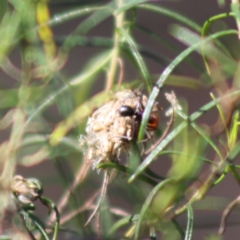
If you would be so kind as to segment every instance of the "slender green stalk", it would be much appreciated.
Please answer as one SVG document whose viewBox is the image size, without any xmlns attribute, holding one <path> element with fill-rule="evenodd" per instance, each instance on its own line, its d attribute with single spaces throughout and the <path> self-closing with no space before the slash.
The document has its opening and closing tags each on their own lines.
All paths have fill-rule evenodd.
<svg viewBox="0 0 240 240">
<path fill-rule="evenodd" d="M 54 202 L 51 200 L 45 197 L 41 197 L 40 199 L 42 203 L 48 207 L 49 209 L 54 211 L 55 213 L 55 218 L 56 216 L 55 223 L 54 232 L 52 240 L 57 240 L 57 237 L 59 229 L 60 219 L 60 215 L 58 210 Z"/>
<path fill-rule="evenodd" d="M 234 15 L 234 13 L 230 12 L 228 13 L 223 13 L 212 17 L 205 22 L 202 28 L 201 35 L 202 33 L 202 37 L 207 37 L 209 34 L 210 28 L 212 24 L 216 21 L 226 18 L 230 16 L 233 17 Z M 202 51 L 202 55 L 204 63 L 208 73 L 210 74 L 209 61 L 208 62 L 206 55 L 205 57 L 204 51 Z M 224 49 L 227 54 L 229 55 L 227 50 L 223 45 L 218 42 L 217 44 L 223 49 Z"/>
<path fill-rule="evenodd" d="M 119 56 L 120 48 L 121 37 L 118 31 L 118 29 L 120 29 L 123 27 L 125 12 L 122 12 L 114 16 L 115 22 L 114 35 L 113 37 L 114 41 L 113 52 L 110 64 L 110 68 L 107 75 L 106 90 L 107 91 L 108 91 L 112 88 L 114 81 L 116 77 L 116 73 L 117 69 L 118 61 Z M 123 0 L 118 0 L 117 5 L 119 9 L 123 4 Z"/>
<path fill-rule="evenodd" d="M 147 106 L 146 107 L 143 115 L 141 124 L 138 137 L 138 140 L 141 141 L 144 137 L 148 121 L 154 102 L 155 102 L 160 90 L 163 86 L 165 82 L 174 69 L 189 55 L 194 51 L 210 41 L 219 37 L 228 35 L 232 34 L 236 34 L 239 33 L 235 30 L 225 30 L 227 31 L 222 31 L 214 34 L 208 37 L 203 40 L 196 43 L 189 47 L 177 56 L 164 70 L 160 76 L 154 88 L 149 97 Z"/>
<path fill-rule="evenodd" d="M 119 29 L 120 32 L 124 37 L 128 43 L 130 47 L 130 52 L 131 50 L 132 54 L 136 61 L 139 67 L 140 72 L 141 72 L 144 79 L 145 80 L 148 92 L 150 93 L 152 88 L 151 85 L 150 79 L 150 75 L 148 71 L 147 67 L 137 48 L 137 46 L 132 37 L 123 29 Z"/>
<path fill-rule="evenodd" d="M 232 11 L 234 12 L 236 23 L 238 30 L 239 34 L 238 35 L 239 40 L 240 38 L 240 1 L 238 0 L 232 0 L 231 7 Z"/>
<path fill-rule="evenodd" d="M 192 114 L 184 121 L 180 124 L 171 132 L 166 136 L 163 140 L 146 158 L 136 170 L 134 174 L 129 178 L 128 182 L 131 183 L 145 168 L 149 166 L 152 161 L 154 161 L 155 158 L 169 143 L 171 141 L 186 127 L 187 127 L 189 122 L 193 122 L 201 116 L 205 112 L 209 110 L 214 107 L 217 103 L 229 97 L 229 96 L 240 95 L 240 90 L 237 90 L 227 94 L 223 97 L 217 99 L 208 103 L 199 109 L 199 110 Z M 222 154 L 218 155 L 221 156 L 221 155 Z"/>
<path fill-rule="evenodd" d="M 172 181 L 171 179 L 169 179 L 162 181 L 162 182 L 155 186 L 151 192 L 148 196 L 146 200 L 141 209 L 139 216 L 139 218 L 137 222 L 136 227 L 134 239 L 136 240 L 139 239 L 139 236 L 142 225 L 142 223 L 144 219 L 146 213 L 149 208 L 151 203 L 152 203 L 154 197 L 160 190 L 162 188 L 168 183 Z"/>
<path fill-rule="evenodd" d="M 193 230 L 194 224 L 193 226 L 194 219 L 194 215 L 193 210 L 191 205 L 189 205 L 187 206 L 187 210 L 188 214 L 187 215 L 188 219 L 186 232 L 184 240 L 192 240 L 193 238 Z"/>
<path fill-rule="evenodd" d="M 163 15 L 167 16 L 176 20 L 181 23 L 185 24 L 195 30 L 199 32 L 201 32 L 201 27 L 191 19 L 188 18 L 183 15 L 180 14 L 175 11 L 168 9 L 158 5 L 150 4 L 143 4 L 136 6 L 140 9 L 142 9 L 147 10 L 162 14 Z"/>
</svg>

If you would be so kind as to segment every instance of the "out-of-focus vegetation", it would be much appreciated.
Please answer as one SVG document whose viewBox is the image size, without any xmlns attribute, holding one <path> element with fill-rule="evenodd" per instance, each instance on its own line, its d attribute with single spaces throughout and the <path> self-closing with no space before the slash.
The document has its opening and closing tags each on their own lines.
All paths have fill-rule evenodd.
<svg viewBox="0 0 240 240">
<path fill-rule="evenodd" d="M 2 139 L 0 147 L 0 239 L 88 239 L 93 239 L 98 236 L 104 239 L 161 239 L 195 239 L 194 231 L 199 212 L 206 210 L 211 214 L 212 202 L 221 206 L 217 209 L 223 213 L 216 223 L 218 231 L 205 239 L 220 239 L 226 228 L 228 216 L 240 201 L 238 196 L 235 200 L 227 196 L 213 197 L 209 195 L 209 191 L 224 183 L 227 176 L 232 175 L 235 183 L 240 184 L 239 166 L 236 161 L 240 152 L 239 130 L 239 100 L 240 96 L 239 63 L 239 30 L 240 2 L 232 0 L 231 6 L 232 12 L 224 13 L 206 19 L 203 26 L 175 11 L 165 8 L 160 2 L 141 0 L 114 0 L 107 3 L 94 1 L 0 0 L 0 65 L 1 69 L 0 82 L 0 126 Z M 122 156 L 126 161 L 102 163 L 97 167 L 103 170 L 98 174 L 90 169 L 84 158 L 85 149 L 78 144 L 79 136 L 85 134 L 86 121 L 93 111 L 111 99 L 116 91 L 123 88 L 142 88 L 150 97 L 142 117 L 140 130 L 126 156 Z M 165 36 L 139 24 L 138 19 L 141 12 L 163 16 L 176 22 L 169 27 L 169 35 L 177 44 L 172 44 Z M 172 110 L 171 118 L 164 115 L 166 108 L 159 112 L 161 121 L 154 140 L 142 143 L 153 104 L 160 99 Z M 89 225 L 83 226 L 96 205 L 101 187 L 102 173 L 107 171 L 114 173 L 99 211 Z M 160 52 L 151 50 L 151 41 L 174 53 L 175 57 L 171 60 Z M 214 24 L 229 18 L 235 19 L 236 27 L 213 28 Z M 183 94 L 175 94 L 171 90 L 187 94 L 196 91 L 203 105 L 199 107 L 188 97 Z M 105 23 L 111 31 L 111 36 L 93 34 L 95 29 L 99 28 Z M 200 78 L 181 73 L 179 65 L 195 70 Z M 164 70 L 158 75 L 150 70 L 151 61 Z M 127 65 L 134 70 L 135 77 L 129 78 L 124 69 Z M 138 37 L 136 30 L 148 38 L 149 42 L 144 44 Z M 204 116 L 215 117 L 215 123 L 211 126 Z M 165 174 L 158 170 L 167 162 L 169 167 Z M 223 0 L 218 0 L 219 10 L 228 3 Z M 71 64 L 77 64 L 78 72 L 71 73 Z M 27 176 L 13 178 L 20 171 L 25 172 Z M 166 98 L 162 90 L 163 86 L 170 90 Z M 61 8 L 66 10 L 54 14 L 49 12 Z M 179 49 L 179 42 L 185 45 L 184 50 Z M 86 49 L 93 51 L 88 55 Z M 41 206 L 46 210 L 38 211 Z"/>
</svg>

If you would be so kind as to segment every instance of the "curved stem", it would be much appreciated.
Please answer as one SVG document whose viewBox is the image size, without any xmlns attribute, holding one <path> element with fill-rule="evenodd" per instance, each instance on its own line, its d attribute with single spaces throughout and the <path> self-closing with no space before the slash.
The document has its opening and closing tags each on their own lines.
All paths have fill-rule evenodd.
<svg viewBox="0 0 240 240">
<path fill-rule="evenodd" d="M 226 13 L 222 13 L 218 15 L 212 17 L 205 22 L 202 28 L 202 29 L 201 33 L 202 37 L 207 37 L 209 34 L 210 26 L 211 26 L 213 22 L 226 18 L 230 16 L 234 17 L 234 13 L 230 12 Z M 209 62 L 204 52 L 203 47 L 202 49 L 202 55 L 205 66 L 208 73 L 209 75 L 210 73 L 210 71 Z M 223 49 L 225 48 L 221 45 L 221 46 Z"/>
<path fill-rule="evenodd" d="M 53 210 L 55 213 L 55 218 L 56 216 L 55 222 L 54 233 L 52 239 L 52 240 L 56 240 L 57 238 L 58 233 L 59 229 L 60 219 L 60 215 L 57 207 L 53 201 L 45 197 L 40 197 L 42 198 L 39 198 L 42 203 L 48 207 L 51 212 Z"/>
</svg>

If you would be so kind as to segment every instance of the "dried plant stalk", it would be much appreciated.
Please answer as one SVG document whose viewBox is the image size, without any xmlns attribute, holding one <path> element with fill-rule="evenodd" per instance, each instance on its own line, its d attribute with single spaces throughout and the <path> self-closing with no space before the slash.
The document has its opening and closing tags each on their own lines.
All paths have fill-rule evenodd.
<svg viewBox="0 0 240 240">
<path fill-rule="evenodd" d="M 130 142 L 137 137 L 141 121 L 141 116 L 147 103 L 148 98 L 139 91 L 137 90 L 128 90 L 130 89 L 116 92 L 113 98 L 113 100 L 108 102 L 94 112 L 87 122 L 86 133 L 87 131 L 87 136 L 81 136 L 80 140 L 80 144 L 86 146 L 86 159 L 92 163 L 93 170 L 99 163 L 113 161 L 118 161 L 121 153 L 127 150 L 130 146 Z M 126 106 L 133 110 L 133 114 L 121 114 L 120 110 L 122 106 Z M 157 104 L 155 104 L 152 110 L 152 114 L 156 114 L 158 110 Z M 151 137 L 151 132 L 145 134 L 149 137 Z M 150 132 L 156 129 L 149 129 Z"/>
<path fill-rule="evenodd" d="M 86 151 L 86 160 L 92 163 L 92 168 L 95 169 L 99 163 L 119 160 L 121 152 L 126 151 L 130 146 L 130 142 L 137 137 L 142 118 L 142 114 L 148 101 L 147 97 L 137 90 L 123 90 L 115 93 L 113 100 L 108 102 L 94 112 L 88 120 L 86 130 L 88 136 L 80 136 L 80 143 Z M 110 172 L 106 170 L 105 172 L 103 184 L 101 191 L 100 198 L 95 209 L 88 219 L 85 225 L 86 226 L 97 213 L 106 194 L 108 183 L 109 185 Z M 158 121 L 156 113 L 158 110 L 157 104 L 155 104 L 152 111 L 149 122 L 147 136 L 150 139 L 152 135 L 152 131 L 156 129 Z"/>
</svg>

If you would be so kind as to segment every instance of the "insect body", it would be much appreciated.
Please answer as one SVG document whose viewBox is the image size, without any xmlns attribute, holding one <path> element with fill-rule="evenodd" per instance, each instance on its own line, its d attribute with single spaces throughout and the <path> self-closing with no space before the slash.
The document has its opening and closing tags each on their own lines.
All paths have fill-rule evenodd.
<svg viewBox="0 0 240 240">
<path fill-rule="evenodd" d="M 149 118 L 147 128 L 148 131 L 153 131 L 157 129 L 158 125 L 158 123 L 159 119 L 157 114 L 156 113 L 152 113 Z"/>
<path fill-rule="evenodd" d="M 130 116 L 130 117 L 134 115 L 135 113 L 134 109 L 132 107 L 125 105 L 121 106 L 118 110 L 118 111 L 120 115 L 121 116 L 123 117 Z"/>
<path fill-rule="evenodd" d="M 142 119 L 142 115 L 144 110 L 143 106 L 141 111 L 140 108 L 141 107 L 137 107 L 135 111 L 134 110 L 132 107 L 126 105 L 122 105 L 118 110 L 120 116 L 124 117 L 129 116 L 129 117 L 133 117 L 136 123 L 139 127 Z M 153 131 L 157 129 L 158 125 L 158 123 L 159 119 L 157 114 L 156 113 L 152 113 L 149 118 L 147 126 L 147 130 L 149 131 Z"/>
</svg>

